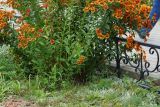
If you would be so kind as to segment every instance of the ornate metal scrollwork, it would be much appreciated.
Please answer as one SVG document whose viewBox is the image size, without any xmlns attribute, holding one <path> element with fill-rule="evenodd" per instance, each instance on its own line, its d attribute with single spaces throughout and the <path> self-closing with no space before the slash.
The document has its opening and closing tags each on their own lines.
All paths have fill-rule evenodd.
<svg viewBox="0 0 160 107">
<path fill-rule="evenodd" d="M 125 48 L 123 55 L 121 55 L 120 60 L 122 62 L 124 63 L 122 64 L 127 64 L 136 69 L 134 70 L 137 72 L 139 67 L 140 67 L 141 60 L 138 58 L 137 58 L 133 60 L 132 61 L 131 55 L 130 57 L 127 53 L 127 51 Z"/>
<path fill-rule="evenodd" d="M 160 50 L 160 46 L 155 45 L 141 42 L 136 41 L 136 42 L 144 47 L 147 47 L 147 50 L 144 50 L 148 52 L 147 53 L 148 57 L 152 57 L 153 55 L 155 58 L 153 63 L 153 60 L 150 60 L 144 61 L 142 57 L 143 55 L 143 53 L 141 53 L 140 57 L 137 57 L 133 60 L 132 56 L 128 55 L 128 53 L 126 49 L 123 50 L 123 52 L 116 51 L 117 53 L 116 61 L 118 61 L 117 66 L 121 66 L 119 65 L 122 64 L 122 63 L 128 65 L 133 68 L 134 68 L 135 72 L 139 72 L 139 80 L 144 79 L 144 76 L 149 76 L 150 74 L 151 73 L 156 72 L 160 72 L 160 54 L 159 56 L 160 51 L 158 50 Z M 116 43 L 119 40 L 125 43 L 126 41 L 126 39 L 119 38 L 117 37 Z M 116 50 L 119 50 L 119 47 L 117 47 Z M 117 67 L 117 69 L 120 69 L 120 67 Z M 119 54 L 121 55 L 118 55 Z"/>
<path fill-rule="evenodd" d="M 156 48 L 151 47 L 149 50 L 149 54 L 152 55 L 156 55 L 157 57 L 157 59 L 156 64 L 154 68 L 152 68 L 152 70 L 147 69 L 150 68 L 151 64 L 151 63 L 147 61 L 146 63 L 145 61 L 145 68 L 147 72 L 153 72 L 158 71 L 158 67 L 160 66 L 159 63 L 159 54 Z"/>
</svg>

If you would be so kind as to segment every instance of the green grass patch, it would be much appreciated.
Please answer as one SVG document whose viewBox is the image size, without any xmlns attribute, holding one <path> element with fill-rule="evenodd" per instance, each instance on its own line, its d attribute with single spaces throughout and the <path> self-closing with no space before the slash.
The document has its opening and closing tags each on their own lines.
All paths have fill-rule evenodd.
<svg viewBox="0 0 160 107">
<path fill-rule="evenodd" d="M 23 98 L 29 101 L 30 100 L 34 101 L 37 105 L 39 107 L 160 107 L 159 103 L 160 101 L 159 97 L 160 97 L 154 90 L 146 90 L 141 88 L 137 85 L 136 80 L 134 80 L 130 78 L 125 77 L 124 79 L 120 79 L 115 77 L 109 77 L 111 78 L 102 79 L 98 79 L 88 83 L 84 85 L 74 85 L 76 86 L 70 85 L 70 87 L 69 88 L 65 88 L 60 90 L 55 90 L 48 92 L 45 90 L 40 88 L 40 81 L 37 80 L 39 79 L 24 81 L 25 80 L 17 81 L 5 81 L 2 77 L 0 80 L 1 85 L 0 90 L 0 100 L 4 102 L 6 98 L 13 95 L 18 97 L 16 98 Z"/>
</svg>

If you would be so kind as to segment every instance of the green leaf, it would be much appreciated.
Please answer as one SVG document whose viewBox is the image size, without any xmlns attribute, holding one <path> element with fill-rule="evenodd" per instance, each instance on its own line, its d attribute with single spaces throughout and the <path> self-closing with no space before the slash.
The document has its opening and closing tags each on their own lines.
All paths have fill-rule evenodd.
<svg viewBox="0 0 160 107">
<path fill-rule="evenodd" d="M 40 41 L 39 44 L 43 46 L 45 46 L 45 43 L 42 41 Z"/>
<path fill-rule="evenodd" d="M 70 49 L 67 45 L 65 48 L 67 53 L 70 54 Z"/>
<path fill-rule="evenodd" d="M 2 70 L 6 68 L 5 66 L 0 66 L 0 70 Z"/>
</svg>

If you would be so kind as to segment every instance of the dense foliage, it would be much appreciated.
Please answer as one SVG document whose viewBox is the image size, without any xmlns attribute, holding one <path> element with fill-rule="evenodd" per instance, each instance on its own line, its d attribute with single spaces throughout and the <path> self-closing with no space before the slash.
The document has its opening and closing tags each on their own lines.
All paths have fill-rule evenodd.
<svg viewBox="0 0 160 107">
<path fill-rule="evenodd" d="M 154 16 L 152 21 L 148 20 L 148 15 L 150 10 L 150 6 L 148 6 L 144 3 L 139 0 L 117 0 L 113 1 L 109 0 L 92 0 L 94 1 L 86 0 L 88 1 L 80 0 L 35 0 L 8 0 L 5 2 L 0 2 L 1 6 L 5 8 L 5 6 L 13 8 L 18 10 L 19 14 L 18 16 L 16 10 L 11 10 L 13 11 L 2 9 L 0 11 L 0 33 L 1 43 L 10 45 L 11 49 L 13 50 L 14 58 L 13 62 L 23 70 L 17 70 L 22 72 L 27 77 L 34 77 L 37 75 L 41 78 L 42 82 L 42 86 L 48 89 L 52 89 L 56 87 L 60 87 L 64 84 L 73 80 L 83 82 L 87 80 L 89 76 L 99 69 L 103 70 L 106 66 L 106 61 L 108 63 L 113 60 L 115 56 L 114 54 L 115 44 L 114 39 L 117 35 L 120 37 L 127 36 L 127 44 L 120 44 L 122 48 L 126 47 L 130 50 L 134 49 L 141 53 L 142 49 L 139 44 L 134 43 L 134 30 L 138 30 L 144 26 L 148 27 L 152 27 L 150 22 L 154 21 Z M 105 45 L 109 40 L 109 44 Z"/>
<path fill-rule="evenodd" d="M 146 54 L 145 52 L 140 45 L 133 41 L 136 35 L 135 31 L 138 31 L 144 27 L 147 28 L 151 29 L 152 27 L 152 23 L 155 23 L 155 17 L 156 15 L 153 16 L 152 20 L 149 19 L 149 15 L 151 8 L 145 1 L 137 0 L 129 0 L 131 1 L 125 0 L 112 0 L 114 1 L 106 0 L 94 0 L 90 2 L 89 2 L 84 9 L 84 12 L 89 12 L 97 16 L 98 14 L 100 17 L 101 18 L 96 20 L 101 20 L 96 31 L 97 37 L 103 41 L 105 41 L 111 39 L 112 42 L 117 36 L 121 38 L 127 38 L 127 42 L 124 47 L 119 41 L 120 44 L 118 45 L 122 45 L 122 48 L 126 48 L 131 51 L 133 49 L 139 54 L 143 52 L 143 59 L 146 60 Z M 147 36 L 144 38 L 144 42 L 146 42 L 148 37 L 149 37 L 149 32 L 147 32 Z M 112 46 L 110 42 L 111 47 L 115 46 L 115 44 L 112 44 Z"/>
<path fill-rule="evenodd" d="M 130 52 L 135 51 L 137 56 L 143 52 L 143 59 L 146 60 L 146 55 L 141 46 L 134 41 L 135 32 L 145 26 L 145 27 L 152 28 L 151 23 L 155 22 L 155 15 L 150 21 L 148 17 L 151 8 L 150 0 L 90 0 L 8 0 L 4 1 L 0 0 L 0 78 L 0 102 L 3 101 L 5 106 L 9 96 L 17 95 L 33 101 L 39 106 L 45 107 L 56 106 L 81 107 L 95 106 L 95 107 L 99 106 L 130 107 L 158 107 L 159 103 L 159 96 L 156 90 L 160 87 L 155 87 L 150 90 L 145 90 L 137 86 L 137 81 L 130 78 L 125 77 L 121 79 L 113 77 L 106 79 L 97 79 L 98 77 L 102 78 L 115 73 L 113 69 L 108 65 L 116 58 L 116 50 L 115 37 L 127 38 L 127 43 L 123 44 L 118 40 L 118 44 L 121 50 L 126 49 Z M 75 85 L 70 83 L 83 83 L 88 80 L 92 80 L 90 84 L 86 83 L 87 86 Z M 148 38 L 148 34 L 144 40 L 145 42 Z M 63 90 L 53 90 L 57 88 Z M 16 101 L 15 99 L 11 101 Z"/>
<path fill-rule="evenodd" d="M 2 43 L 9 44 L 15 55 L 15 62 L 20 65 L 24 72 L 27 77 L 30 76 L 32 77 L 38 75 L 41 77 L 43 87 L 50 88 L 48 89 L 56 88 L 53 86 L 60 86 L 65 83 L 69 81 L 75 80 L 81 82 L 86 81 L 90 74 L 95 72 L 95 70 L 97 67 L 97 63 L 105 64 L 103 56 L 98 53 L 100 52 L 95 53 L 95 44 L 100 41 L 95 37 L 96 20 L 92 17 L 84 13 L 83 9 L 86 3 L 82 1 L 72 1 L 64 3 L 57 1 L 45 1 L 39 2 L 26 0 L 28 1 L 17 1 L 3 2 L 0 4 L 6 4 L 19 10 L 20 14 L 18 17 L 14 10 L 10 12 L 8 11 L 1 10 L 2 13 L 6 13 L 1 17 L 2 22 L 6 24 L 5 26 L 1 26 L 1 35 L 3 40 Z M 13 21 L 16 23 L 16 27 L 10 25 Z"/>
</svg>

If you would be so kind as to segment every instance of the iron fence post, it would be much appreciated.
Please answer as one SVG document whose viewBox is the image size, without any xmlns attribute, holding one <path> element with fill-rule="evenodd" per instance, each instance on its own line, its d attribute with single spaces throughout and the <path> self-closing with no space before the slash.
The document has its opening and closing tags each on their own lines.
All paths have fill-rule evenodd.
<svg viewBox="0 0 160 107">
<path fill-rule="evenodd" d="M 115 38 L 116 46 L 116 71 L 119 79 L 121 76 L 120 63 L 119 50 L 118 42 L 118 38 Z"/>
<path fill-rule="evenodd" d="M 143 67 L 143 53 L 141 49 L 140 62 L 140 76 L 139 80 L 144 80 L 144 76 Z"/>
</svg>

